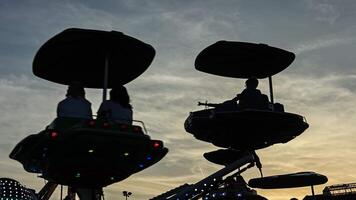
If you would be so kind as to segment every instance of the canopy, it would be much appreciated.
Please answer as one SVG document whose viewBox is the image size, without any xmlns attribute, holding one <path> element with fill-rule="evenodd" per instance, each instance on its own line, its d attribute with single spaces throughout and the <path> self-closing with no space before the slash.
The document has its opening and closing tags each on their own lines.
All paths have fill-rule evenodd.
<svg viewBox="0 0 356 200">
<path fill-rule="evenodd" d="M 219 41 L 204 49 L 197 57 L 195 61 L 195 66 L 197 70 L 208 73 L 221 76 L 237 78 L 247 78 L 251 77 L 264 78 L 277 74 L 289 66 L 295 58 L 295 55 L 291 52 L 286 51 L 281 49 L 269 46 L 265 44 L 259 44 L 242 42 L 226 41 Z"/>
<path fill-rule="evenodd" d="M 296 173 L 281 175 L 271 176 L 267 177 L 251 179 L 248 184 L 251 187 L 265 189 L 275 189 L 288 188 L 301 187 L 317 185 L 323 184 L 327 182 L 328 180 L 326 176 L 313 172 L 298 172 L 300 173 Z"/>
<path fill-rule="evenodd" d="M 213 163 L 220 165 L 228 165 L 234 162 L 244 156 L 246 153 L 245 151 L 241 151 L 232 149 L 221 149 L 214 151 L 205 153 L 203 154 L 204 158 Z"/>
<path fill-rule="evenodd" d="M 54 82 L 67 85 L 76 82 L 80 82 L 84 87 L 93 88 L 103 88 L 106 57 L 108 59 L 108 89 L 116 86 L 125 84 L 133 80 L 143 73 L 150 65 L 155 55 L 155 51 L 152 46 L 134 38 L 115 31 L 105 31 L 71 28 L 63 31 L 46 42 L 39 50 L 35 56 L 33 63 L 33 73 L 39 77 Z"/>
</svg>

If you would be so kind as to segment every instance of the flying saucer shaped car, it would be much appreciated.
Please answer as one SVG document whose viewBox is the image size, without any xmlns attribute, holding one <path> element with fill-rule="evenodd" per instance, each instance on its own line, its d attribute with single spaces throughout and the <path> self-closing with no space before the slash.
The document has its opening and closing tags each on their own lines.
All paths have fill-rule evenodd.
<svg viewBox="0 0 356 200">
<path fill-rule="evenodd" d="M 305 131 L 309 126 L 304 117 L 297 114 L 285 112 L 282 104 L 274 103 L 273 98 L 272 81 L 271 77 L 288 67 L 293 61 L 295 57 L 293 53 L 263 44 L 258 44 L 239 42 L 220 41 L 203 50 L 197 57 L 195 63 L 196 70 L 216 75 L 237 78 L 248 78 L 252 77 L 263 78 L 269 78 L 270 82 L 271 96 L 271 103 L 265 94 L 255 101 L 259 103 L 259 107 L 240 108 L 236 102 L 229 101 L 219 104 L 202 103 L 199 105 L 204 105 L 212 108 L 191 112 L 185 122 L 185 127 L 186 131 L 194 135 L 194 137 L 200 140 L 212 143 L 217 146 L 228 148 L 230 147 L 239 150 L 253 150 L 267 147 L 277 143 L 285 143 L 291 140 Z"/>
<path fill-rule="evenodd" d="M 277 189 L 290 188 L 301 187 L 318 185 L 326 183 L 329 179 L 325 176 L 314 172 L 300 172 L 296 173 L 271 176 L 259 178 L 251 179 L 248 184 L 249 186 L 254 188 L 269 189 Z"/>
<path fill-rule="evenodd" d="M 277 143 L 285 143 L 293 139 L 302 133 L 310 126 L 305 121 L 304 117 L 296 114 L 284 112 L 278 112 L 266 110 L 255 110 L 251 109 L 245 110 L 217 111 L 214 109 L 205 109 L 191 113 L 185 122 L 185 130 L 188 132 L 193 134 L 195 138 L 204 141 L 209 142 L 219 147 L 232 148 L 240 150 L 253 150 L 267 147 Z"/>
<path fill-rule="evenodd" d="M 151 139 L 145 132 L 144 124 L 140 126 L 129 123 L 119 123 L 104 119 L 58 118 L 44 130 L 37 134 L 31 135 L 22 140 L 13 150 L 10 155 L 11 158 L 20 162 L 26 171 L 34 173 L 40 173 L 43 178 L 56 183 L 83 188 L 99 188 L 122 180 L 154 164 L 163 158 L 168 151 L 161 141 Z M 33 73 L 39 77 L 54 82 L 67 85 L 77 81 L 85 87 L 96 88 L 110 88 L 130 82 L 143 73 L 150 65 L 155 54 L 153 47 L 136 39 L 114 31 L 108 32 L 104 31 L 77 29 L 68 29 L 55 36 L 43 45 L 36 54 L 33 64 Z"/>
<path fill-rule="evenodd" d="M 37 134 L 28 136 L 18 144 L 10 154 L 10 158 L 14 159 L 22 163 L 25 170 L 32 173 L 40 173 L 46 179 L 61 184 L 80 187 L 93 188 L 102 187 L 125 179 L 131 175 L 140 171 L 154 164 L 163 158 L 169 150 L 164 147 L 162 142 L 157 140 L 151 140 L 149 136 L 144 133 L 141 126 L 122 124 L 97 120 L 90 120 L 78 121 L 78 119 L 68 119 L 57 119 L 45 130 Z"/>
</svg>

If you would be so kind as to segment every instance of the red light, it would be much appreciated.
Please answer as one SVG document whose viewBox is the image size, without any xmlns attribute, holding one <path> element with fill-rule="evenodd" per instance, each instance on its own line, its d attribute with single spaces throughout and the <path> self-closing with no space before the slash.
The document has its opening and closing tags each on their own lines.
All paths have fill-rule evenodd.
<svg viewBox="0 0 356 200">
<path fill-rule="evenodd" d="M 159 142 L 154 142 L 153 147 L 156 148 L 160 147 L 160 146 Z"/>
<path fill-rule="evenodd" d="M 133 128 L 134 133 L 135 132 L 140 132 L 141 131 L 141 127 L 135 126 Z"/>
<path fill-rule="evenodd" d="M 119 127 L 122 129 L 127 129 L 128 127 L 128 126 L 124 124 Z"/>
<path fill-rule="evenodd" d="M 50 133 L 50 137 L 53 139 L 56 139 L 58 136 L 58 132 L 54 131 Z"/>
<path fill-rule="evenodd" d="M 94 126 L 95 125 L 95 121 L 94 120 L 90 120 L 89 123 L 90 126 Z"/>
<path fill-rule="evenodd" d="M 110 124 L 108 122 L 104 122 L 103 125 L 103 127 L 108 128 Z"/>
</svg>

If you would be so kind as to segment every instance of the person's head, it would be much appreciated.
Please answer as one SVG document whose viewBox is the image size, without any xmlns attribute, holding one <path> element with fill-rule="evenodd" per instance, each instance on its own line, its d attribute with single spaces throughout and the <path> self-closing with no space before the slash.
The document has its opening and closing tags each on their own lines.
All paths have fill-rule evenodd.
<svg viewBox="0 0 356 200">
<path fill-rule="evenodd" d="M 120 86 L 113 88 L 110 92 L 110 100 L 114 101 L 115 102 L 120 103 L 123 107 L 131 109 L 132 107 L 130 103 L 130 98 L 128 93 L 125 87 L 121 85 Z"/>
<path fill-rule="evenodd" d="M 83 87 L 84 86 L 82 86 L 78 83 L 74 83 L 68 86 L 66 97 L 70 97 L 68 96 L 76 98 L 80 97 L 85 98 L 85 91 Z"/>
<path fill-rule="evenodd" d="M 248 81 L 247 79 L 245 83 L 247 88 L 252 89 L 256 89 L 258 85 L 258 79 L 256 77 L 252 77 L 248 79 Z"/>
</svg>

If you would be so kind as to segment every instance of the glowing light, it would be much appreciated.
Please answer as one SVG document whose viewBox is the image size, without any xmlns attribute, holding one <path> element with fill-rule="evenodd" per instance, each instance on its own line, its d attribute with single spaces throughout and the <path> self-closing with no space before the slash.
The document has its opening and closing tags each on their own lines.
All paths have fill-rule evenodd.
<svg viewBox="0 0 356 200">
<path fill-rule="evenodd" d="M 94 120 L 90 120 L 89 123 L 90 126 L 94 126 L 95 125 L 95 121 Z"/>
<path fill-rule="evenodd" d="M 146 159 L 148 160 L 152 160 L 152 157 L 151 156 L 147 156 Z"/>
<path fill-rule="evenodd" d="M 95 151 L 93 149 L 89 149 L 88 152 L 89 153 L 93 153 Z"/>
<path fill-rule="evenodd" d="M 142 168 L 145 166 L 143 164 L 139 164 L 139 167 Z"/>
<path fill-rule="evenodd" d="M 156 148 L 160 147 L 160 146 L 159 142 L 154 142 L 153 147 Z"/>
<path fill-rule="evenodd" d="M 115 178 L 114 177 L 110 177 L 110 180 L 114 180 Z"/>
<path fill-rule="evenodd" d="M 54 131 L 52 132 L 51 132 L 50 136 L 52 139 L 56 139 L 58 136 L 58 132 Z"/>
<path fill-rule="evenodd" d="M 124 156 L 129 156 L 129 154 L 130 153 L 126 152 L 125 151 Z"/>
<path fill-rule="evenodd" d="M 134 126 L 133 129 L 134 132 L 140 132 L 141 131 L 141 127 L 137 126 Z"/>
<path fill-rule="evenodd" d="M 80 173 L 76 173 L 75 177 L 78 178 L 80 178 L 81 174 L 80 176 Z"/>
</svg>

